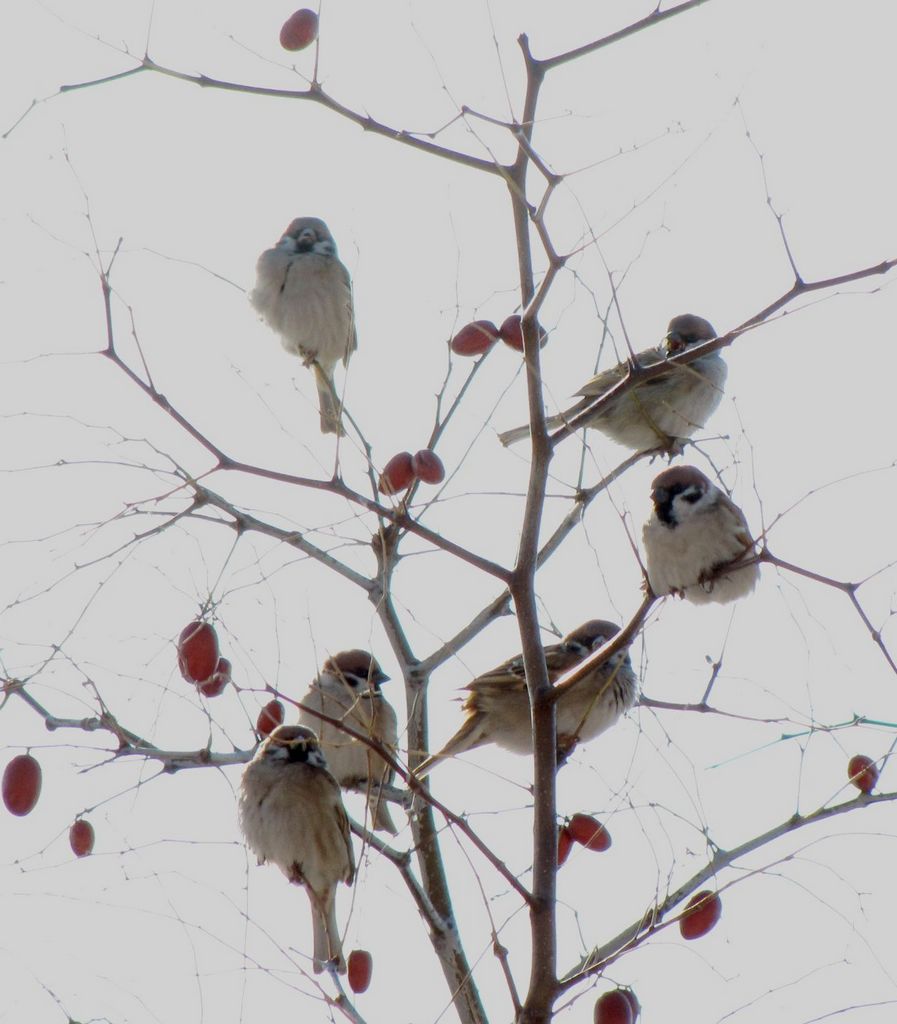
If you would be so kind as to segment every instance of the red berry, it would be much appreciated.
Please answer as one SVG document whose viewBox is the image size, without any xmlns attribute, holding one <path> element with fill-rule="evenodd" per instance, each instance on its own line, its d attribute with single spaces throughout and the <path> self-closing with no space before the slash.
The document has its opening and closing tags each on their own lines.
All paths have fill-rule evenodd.
<svg viewBox="0 0 897 1024">
<path fill-rule="evenodd" d="M 720 898 L 715 892 L 708 890 L 702 890 L 694 895 L 688 902 L 682 915 L 679 920 L 679 926 L 682 937 L 688 940 L 699 938 L 708 933 L 716 924 L 720 918 L 722 910 L 722 904 Z"/>
<path fill-rule="evenodd" d="M 521 316 L 515 313 L 504 320 L 499 330 L 499 336 L 508 346 L 517 351 L 524 352 L 524 342 Z M 548 335 L 541 327 L 537 327 L 539 335 L 539 342 L 540 348 L 544 347 L 547 341 Z"/>
<path fill-rule="evenodd" d="M 611 836 L 600 822 L 590 815 L 578 813 L 573 815 L 567 827 L 574 841 L 581 844 L 590 850 L 601 852 L 608 850 L 612 843 Z"/>
<path fill-rule="evenodd" d="M 215 697 L 221 694 L 231 680 L 231 664 L 229 660 L 224 658 L 219 658 L 214 673 L 206 680 L 198 685 L 199 690 L 205 697 L 210 698 Z"/>
<path fill-rule="evenodd" d="M 353 992 L 362 993 L 366 991 L 370 983 L 372 972 L 372 956 L 367 950 L 355 949 L 350 952 L 347 963 L 348 982 Z"/>
<path fill-rule="evenodd" d="M 278 726 L 283 723 L 285 715 L 284 706 L 279 700 L 274 699 L 264 706 L 259 713 L 256 726 L 256 731 L 262 738 L 266 737 Z"/>
<path fill-rule="evenodd" d="M 461 356 L 475 356 L 480 355 L 488 351 L 499 337 L 499 330 L 492 321 L 478 320 L 465 325 L 451 340 L 451 350 Z"/>
<path fill-rule="evenodd" d="M 196 620 L 182 630 L 178 643 L 178 664 L 182 675 L 188 682 L 201 683 L 207 680 L 215 671 L 219 657 L 218 639 L 214 627 L 208 623 Z"/>
<path fill-rule="evenodd" d="M 306 48 L 318 37 L 318 16 L 314 11 L 307 9 L 300 9 L 292 14 L 283 25 L 280 31 L 280 42 L 282 47 L 289 51 L 296 51 Z"/>
<path fill-rule="evenodd" d="M 510 347 L 518 351 L 523 351 L 524 345 L 522 326 L 522 321 L 520 315 L 515 314 L 508 317 L 503 321 L 499 330 L 499 335 L 502 341 Z"/>
<path fill-rule="evenodd" d="M 569 855 L 573 842 L 573 838 L 569 830 L 566 826 L 560 826 L 558 833 L 557 867 L 559 867 L 564 864 Z"/>
<path fill-rule="evenodd" d="M 634 1024 L 636 1017 L 630 999 L 630 994 L 627 990 L 617 989 L 605 993 L 597 1000 L 594 1010 L 594 1024 Z"/>
<path fill-rule="evenodd" d="M 871 792 L 877 784 L 879 779 L 879 771 L 874 761 L 866 755 L 857 754 L 850 759 L 848 767 L 848 777 L 850 782 L 861 791 L 865 793 Z"/>
<path fill-rule="evenodd" d="M 16 816 L 25 816 L 33 810 L 40 796 L 42 781 L 42 771 L 36 759 L 26 753 L 15 757 L 7 764 L 2 781 L 2 799 L 7 809 Z"/>
<path fill-rule="evenodd" d="M 443 481 L 445 477 L 445 469 L 440 457 L 428 448 L 417 452 L 412 458 L 412 469 L 416 477 L 427 484 L 437 484 Z"/>
<path fill-rule="evenodd" d="M 77 819 L 72 825 L 69 832 L 69 840 L 71 848 L 75 855 L 80 858 L 89 855 L 93 850 L 95 838 L 94 830 L 91 824 L 84 819 Z"/>
<path fill-rule="evenodd" d="M 394 456 L 389 460 L 384 468 L 379 481 L 378 489 L 382 494 L 393 495 L 410 487 L 415 478 L 412 456 L 409 452 L 403 451 Z"/>
<path fill-rule="evenodd" d="M 630 988 L 617 990 L 622 992 L 629 1002 L 632 1016 L 633 1023 L 637 1020 L 641 1010 L 640 1004 L 634 993 Z"/>
</svg>

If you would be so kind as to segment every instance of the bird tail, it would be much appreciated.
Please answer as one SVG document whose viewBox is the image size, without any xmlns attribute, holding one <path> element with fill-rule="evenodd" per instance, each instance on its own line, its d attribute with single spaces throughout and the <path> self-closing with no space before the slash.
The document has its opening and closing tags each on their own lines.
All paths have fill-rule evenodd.
<svg viewBox="0 0 897 1024">
<path fill-rule="evenodd" d="M 388 802 L 379 792 L 376 787 L 372 786 L 367 798 L 367 803 L 372 824 L 375 830 L 387 832 L 394 836 L 398 834 L 398 830 L 390 813 Z"/>
<path fill-rule="evenodd" d="M 527 424 L 498 434 L 498 439 L 503 446 L 507 447 L 516 443 L 530 436 L 530 425 Z M 564 413 L 546 418 L 546 428 L 549 430 L 555 430 L 565 425 L 568 421 L 570 413 Z"/>
<path fill-rule="evenodd" d="M 312 906 L 313 928 L 313 973 L 321 973 L 329 963 L 333 963 L 338 973 L 343 974 L 346 970 L 335 910 L 335 892 L 331 888 L 320 898 L 309 890 L 309 895 Z"/>
<path fill-rule="evenodd" d="M 414 770 L 414 776 L 418 779 L 424 779 L 430 772 L 440 761 L 444 760 L 445 755 L 440 752 L 429 756 Z"/>
<path fill-rule="evenodd" d="M 530 435 L 530 426 L 528 424 L 523 426 L 506 431 L 498 435 L 498 439 L 503 446 L 507 447 L 522 440 Z"/>
<path fill-rule="evenodd" d="M 481 714 L 472 713 L 465 721 L 460 728 L 443 747 L 440 751 L 431 755 L 424 760 L 414 772 L 415 778 L 422 779 L 440 762 L 455 755 L 482 745 L 488 741 L 487 730 Z"/>
<path fill-rule="evenodd" d="M 340 403 L 337 397 L 331 376 L 315 361 L 313 367 L 318 395 L 320 418 L 320 428 L 322 433 L 331 433 L 343 436 L 345 432 L 341 424 Z"/>
</svg>

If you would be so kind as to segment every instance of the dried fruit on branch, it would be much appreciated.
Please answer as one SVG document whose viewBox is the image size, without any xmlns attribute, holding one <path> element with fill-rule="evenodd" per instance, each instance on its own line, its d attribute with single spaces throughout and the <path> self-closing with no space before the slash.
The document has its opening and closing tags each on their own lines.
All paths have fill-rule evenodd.
<svg viewBox="0 0 897 1024">
<path fill-rule="evenodd" d="M 389 460 L 384 468 L 379 481 L 378 489 L 382 494 L 393 495 L 410 487 L 415 478 L 412 455 L 406 450 L 395 455 Z"/>
<path fill-rule="evenodd" d="M 560 826 L 558 834 L 557 867 L 563 865 L 568 857 L 573 844 L 573 838 L 569 830 L 566 826 Z"/>
<path fill-rule="evenodd" d="M 267 737 L 277 726 L 283 723 L 285 715 L 284 705 L 278 700 L 274 699 L 265 705 L 260 711 L 257 719 L 256 728 L 257 733 L 263 738 Z"/>
<path fill-rule="evenodd" d="M 634 1024 L 640 1010 L 640 1006 L 634 995 L 628 989 L 616 989 L 604 993 L 596 1002 L 594 1012 L 594 1024 Z"/>
<path fill-rule="evenodd" d="M 282 47 L 289 51 L 297 51 L 306 48 L 317 38 L 319 21 L 318 16 L 315 11 L 308 9 L 300 9 L 293 13 L 283 25 L 280 31 L 280 42 Z"/>
<path fill-rule="evenodd" d="M 412 469 L 416 477 L 424 483 L 433 484 L 441 483 L 445 477 L 445 469 L 441 459 L 431 449 L 424 449 L 417 452 L 412 458 Z"/>
<path fill-rule="evenodd" d="M 603 852 L 609 849 L 612 844 L 611 836 L 602 824 L 592 816 L 582 813 L 578 813 L 573 815 L 567 827 L 574 841 L 593 851 Z"/>
<path fill-rule="evenodd" d="M 224 658 L 219 658 L 214 672 L 206 681 L 198 685 L 200 692 L 208 698 L 215 697 L 221 694 L 231 680 L 231 664 L 229 660 Z"/>
<path fill-rule="evenodd" d="M 689 901 L 679 921 L 680 932 L 684 939 L 690 940 L 705 936 L 716 924 L 720 918 L 722 910 L 722 905 L 719 895 L 709 890 L 702 890 L 694 895 Z"/>
<path fill-rule="evenodd" d="M 485 353 L 492 347 L 499 337 L 499 331 L 495 324 L 487 320 L 478 320 L 468 324 L 461 328 L 452 339 L 451 348 L 454 353 L 464 356 L 477 356 Z"/>
<path fill-rule="evenodd" d="M 185 680 L 195 684 L 202 683 L 209 679 L 215 671 L 219 658 L 219 649 L 216 631 L 210 623 L 197 620 L 192 622 L 182 630 L 178 642 L 178 662 L 181 673 Z"/>
<path fill-rule="evenodd" d="M 848 777 L 850 782 L 863 793 L 870 793 L 878 783 L 879 777 L 879 769 L 873 760 L 864 754 L 856 754 L 850 760 L 848 766 Z"/>
<path fill-rule="evenodd" d="M 362 993 L 366 991 L 370 984 L 372 973 L 372 956 L 367 950 L 355 949 L 350 952 L 347 963 L 348 982 L 353 992 Z"/>
<path fill-rule="evenodd" d="M 75 855 L 80 858 L 87 856 L 92 853 L 95 839 L 95 835 L 93 827 L 87 820 L 78 818 L 72 825 L 69 832 L 69 838 L 70 846 Z"/>
<path fill-rule="evenodd" d="M 42 773 L 40 765 L 36 759 L 28 754 L 22 754 L 15 757 L 7 764 L 2 781 L 2 799 L 8 811 L 17 816 L 25 816 L 33 810 L 40 795 L 42 784 Z"/>
</svg>

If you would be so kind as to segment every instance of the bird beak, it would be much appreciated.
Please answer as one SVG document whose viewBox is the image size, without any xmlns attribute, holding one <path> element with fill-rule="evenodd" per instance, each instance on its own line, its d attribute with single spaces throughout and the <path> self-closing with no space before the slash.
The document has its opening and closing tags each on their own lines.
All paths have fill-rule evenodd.
<svg viewBox="0 0 897 1024">
<path fill-rule="evenodd" d="M 378 687 L 385 682 L 390 681 L 390 677 L 381 670 L 379 670 L 371 675 L 369 682 L 373 686 Z"/>
<path fill-rule="evenodd" d="M 666 341 L 669 352 L 674 354 L 682 350 L 685 346 L 682 338 L 678 331 L 671 331 L 666 335 L 664 340 Z"/>
</svg>

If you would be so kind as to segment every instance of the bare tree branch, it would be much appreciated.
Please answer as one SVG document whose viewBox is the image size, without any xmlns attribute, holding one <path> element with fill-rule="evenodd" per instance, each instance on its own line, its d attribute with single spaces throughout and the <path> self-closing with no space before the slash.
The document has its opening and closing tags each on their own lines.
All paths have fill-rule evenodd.
<svg viewBox="0 0 897 1024">
<path fill-rule="evenodd" d="M 662 922 L 669 910 L 744 856 L 798 830 L 858 809 L 897 800 L 896 793 L 860 794 L 850 801 L 827 807 L 821 807 L 807 815 L 797 814 L 730 850 L 718 849 L 704 867 L 658 904 L 650 908 L 638 919 L 612 939 L 595 948 L 576 966 L 565 972 L 559 983 L 562 992 L 588 977 L 601 973 L 625 952 L 641 944 L 650 936 L 674 921 Z"/>
<path fill-rule="evenodd" d="M 660 11 L 660 5 L 649 15 L 637 22 L 592 42 L 549 58 L 540 59 L 537 63 L 544 72 L 611 45 L 635 34 L 708 2 L 708 0 L 685 0 L 687 1 L 665 11 Z"/>
</svg>

